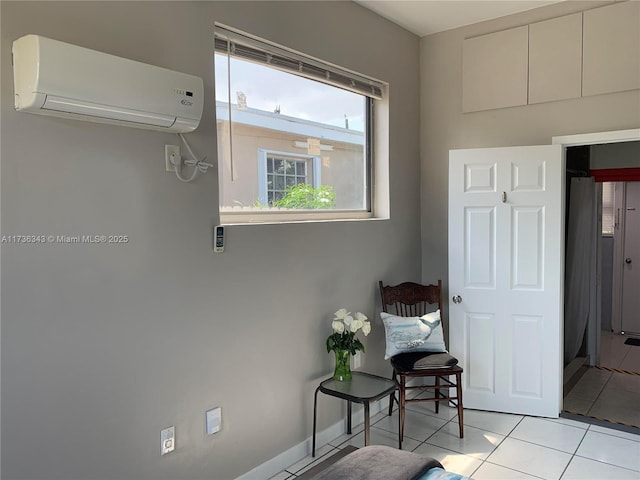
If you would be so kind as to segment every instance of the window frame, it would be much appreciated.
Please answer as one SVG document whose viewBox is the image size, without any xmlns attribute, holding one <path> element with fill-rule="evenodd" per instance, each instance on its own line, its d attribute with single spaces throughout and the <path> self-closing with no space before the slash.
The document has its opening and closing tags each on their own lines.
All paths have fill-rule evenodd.
<svg viewBox="0 0 640 480">
<path fill-rule="evenodd" d="M 363 147 L 364 163 L 364 174 L 361 179 L 364 184 L 363 209 L 322 210 L 272 209 L 245 207 L 241 209 L 219 205 L 220 222 L 224 224 L 284 223 L 316 221 L 351 220 L 389 218 L 388 174 L 388 120 L 381 122 L 375 115 L 380 106 L 388 117 L 387 84 L 377 80 L 334 65 L 221 24 L 216 22 L 214 32 L 215 42 L 214 53 L 229 53 L 232 42 L 239 41 L 250 45 L 267 46 L 268 50 L 283 53 L 292 58 L 311 64 L 316 68 L 326 68 L 328 72 L 340 72 L 342 81 L 350 76 L 358 79 L 357 88 L 351 88 L 338 82 L 319 80 L 318 76 L 299 74 L 301 76 L 313 79 L 334 87 L 352 91 L 363 96 L 365 121 L 365 143 Z M 261 151 L 277 153 L 287 156 L 297 156 L 307 158 L 315 156 L 260 148 L 258 170 L 259 188 L 258 197 L 261 203 L 266 203 L 267 198 L 266 177 L 266 156 Z M 314 187 L 320 186 L 321 158 L 317 156 L 312 160 Z M 386 137 L 382 146 L 385 151 L 381 154 L 377 153 L 378 142 L 374 133 L 380 135 L 381 131 Z M 291 69 L 274 67 L 269 61 L 258 62 L 269 67 L 279 69 L 292 74 L 298 74 Z M 227 38 L 227 52 L 220 50 L 219 45 L 220 35 Z M 363 82 L 370 85 L 373 93 L 370 95 L 362 91 Z M 220 177 L 220 190 L 224 179 Z M 379 191 L 381 198 L 376 197 Z"/>
</svg>

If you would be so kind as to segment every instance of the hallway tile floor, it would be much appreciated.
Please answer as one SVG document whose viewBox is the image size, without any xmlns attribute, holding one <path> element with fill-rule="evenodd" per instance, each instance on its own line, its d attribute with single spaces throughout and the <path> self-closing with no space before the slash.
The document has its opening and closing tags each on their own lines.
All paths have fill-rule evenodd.
<svg viewBox="0 0 640 480">
<path fill-rule="evenodd" d="M 632 372 L 640 373 L 640 346 L 627 345 L 623 342 L 630 338 L 637 338 L 632 336 L 616 334 L 602 331 L 601 334 L 601 353 L 600 366 L 625 370 Z"/>
<path fill-rule="evenodd" d="M 563 408 L 568 412 L 626 425 L 640 427 L 640 346 L 625 345 L 624 343 L 628 336 L 618 335 L 607 332 L 602 332 L 601 339 L 601 357 L 600 366 L 605 369 L 588 368 L 565 396 Z M 625 371 L 607 370 L 606 368 Z"/>
<path fill-rule="evenodd" d="M 441 406 L 439 415 L 434 413 L 433 404 L 411 404 L 407 407 L 406 430 L 403 449 L 436 458 L 449 470 L 479 480 L 520 479 L 586 480 L 621 479 L 640 479 L 640 435 L 633 434 L 563 418 L 550 419 L 472 410 L 465 410 L 465 439 L 458 438 L 457 416 L 455 409 Z M 274 476 L 271 480 L 292 480 L 347 445 L 364 446 L 362 425 L 355 427 L 352 435 L 341 435 L 321 448 L 316 458 L 308 456 Z M 384 411 L 372 418 L 371 443 L 397 447 L 397 409 L 390 418 Z"/>
</svg>

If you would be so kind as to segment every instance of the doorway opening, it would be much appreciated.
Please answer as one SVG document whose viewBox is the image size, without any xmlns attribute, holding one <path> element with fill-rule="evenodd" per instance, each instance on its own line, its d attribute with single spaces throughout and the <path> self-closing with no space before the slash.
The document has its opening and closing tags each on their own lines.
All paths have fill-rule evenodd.
<svg viewBox="0 0 640 480">
<path fill-rule="evenodd" d="M 640 298 L 640 181 L 640 141 L 618 143 L 583 145 L 567 148 L 566 155 L 567 180 L 565 256 L 565 340 L 563 412 L 582 417 L 589 421 L 604 422 L 624 427 L 640 428 Z"/>
</svg>

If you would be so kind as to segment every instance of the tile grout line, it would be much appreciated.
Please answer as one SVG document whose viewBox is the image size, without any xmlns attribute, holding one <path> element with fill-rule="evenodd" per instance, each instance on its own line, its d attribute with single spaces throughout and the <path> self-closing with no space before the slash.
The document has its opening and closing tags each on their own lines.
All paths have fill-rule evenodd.
<svg viewBox="0 0 640 480">
<path fill-rule="evenodd" d="M 480 467 L 486 463 L 503 468 L 510 470 L 527 475 L 532 477 L 537 478 L 544 480 L 547 480 L 542 477 L 532 474 L 532 473 L 520 470 L 510 467 L 506 467 L 502 465 L 486 460 L 472 473 L 475 474 Z"/>
<path fill-rule="evenodd" d="M 472 472 L 472 476 L 484 465 L 498 448 L 507 438 L 511 438 L 510 436 L 513 432 L 522 422 L 525 418 L 527 417 L 523 416 L 517 423 L 504 437 L 487 456 L 486 458 L 482 460 L 481 464 Z M 491 464 L 500 466 L 504 468 L 508 468 L 507 467 L 489 462 Z M 525 471 L 520 473 L 526 473 Z M 493 432 L 496 433 L 498 432 Z"/>
<path fill-rule="evenodd" d="M 613 377 L 613 372 L 609 372 L 609 376 L 607 380 L 603 385 L 598 394 L 587 411 L 585 416 L 591 416 L 589 414 L 595 405 L 602 394 L 607 385 L 611 380 Z"/>
<path fill-rule="evenodd" d="M 417 447 L 413 449 L 412 452 L 414 452 L 421 446 L 427 443 L 427 439 L 428 440 L 441 430 L 449 423 L 451 423 L 452 419 L 450 418 L 449 420 L 445 422 L 442 426 L 438 428 L 431 434 L 425 439 L 421 441 L 420 442 Z M 429 415 L 427 414 L 422 414 L 425 415 Z M 419 413 L 421 412 L 417 412 L 415 413 Z M 460 452 L 455 452 L 458 453 Z"/>
<path fill-rule="evenodd" d="M 304 470 L 321 461 L 324 461 L 330 454 L 334 454 L 336 450 L 340 450 L 337 447 L 331 446 L 332 448 L 326 453 L 320 456 L 314 457 L 312 461 L 294 472 L 292 472 L 287 469 L 284 470 L 290 473 L 297 476 Z"/>
<path fill-rule="evenodd" d="M 573 461 L 576 456 L 577 452 L 584 441 L 592 425 L 590 423 L 589 426 L 585 430 L 583 435 L 570 458 L 569 461 L 563 470 L 559 478 L 559 479 L 563 479 L 562 478 Z"/>
<path fill-rule="evenodd" d="M 577 457 L 586 459 L 598 462 L 603 464 L 612 466 L 636 472 L 639 471 L 631 469 L 610 463 L 601 461 L 602 460 L 596 460 L 592 458 L 582 456 L 577 454 L 577 450 L 578 451 L 583 442 L 586 437 L 587 433 L 591 432 L 591 428 L 595 425 L 590 424 L 577 449 L 575 453 L 572 458 L 577 456 Z M 610 435 L 607 433 L 599 432 L 594 430 L 593 433 L 604 435 Z M 628 440 L 633 442 L 635 440 Z M 618 438 L 623 438 L 621 437 L 615 437 Z M 609 436 L 614 436 L 613 434 Z"/>
<path fill-rule="evenodd" d="M 583 459 L 590 460 L 597 463 L 601 463 L 601 464 L 625 470 L 636 473 L 640 473 L 640 470 L 637 470 L 619 465 L 602 461 L 603 460 L 596 460 L 590 457 L 586 457 L 581 455 L 576 455 L 573 456 L 576 457 Z"/>
<path fill-rule="evenodd" d="M 617 368 L 622 368 L 622 365 L 626 359 L 627 355 L 631 352 L 631 345 L 628 345 L 625 353 L 620 361 L 619 366 L 618 364 Z M 626 347 L 626 345 L 623 341 L 622 343 L 623 349 L 625 345 Z"/>
<path fill-rule="evenodd" d="M 524 440 L 519 438 L 511 437 L 505 437 L 505 439 L 508 438 L 522 442 L 539 447 L 541 447 L 547 449 L 552 450 L 555 452 L 561 453 L 572 456 L 576 453 L 572 453 L 553 447 L 536 443 L 530 440 Z M 492 452 L 492 454 L 495 450 L 495 448 Z M 583 429 L 578 429 L 581 430 Z"/>
<path fill-rule="evenodd" d="M 483 465 L 489 461 L 489 459 L 498 448 L 498 447 L 504 443 L 504 442 L 522 422 L 526 418 L 523 416 L 507 434 L 502 437 L 504 437 L 487 456 L 487 458 L 481 459 L 480 465 L 471 473 L 472 478 L 476 473 Z M 507 468 L 496 463 L 488 462 L 492 465 L 497 465 L 503 468 Z M 499 433 L 494 431 L 498 435 L 502 435 Z M 526 473 L 525 471 L 520 473 Z M 514 470 L 517 471 L 519 470 Z"/>
</svg>

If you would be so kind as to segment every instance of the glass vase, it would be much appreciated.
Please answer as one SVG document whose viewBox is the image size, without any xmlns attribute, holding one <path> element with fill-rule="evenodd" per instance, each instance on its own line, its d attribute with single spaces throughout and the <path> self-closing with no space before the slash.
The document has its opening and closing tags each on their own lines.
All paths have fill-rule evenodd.
<svg viewBox="0 0 640 480">
<path fill-rule="evenodd" d="M 337 381 L 349 381 L 352 379 L 352 375 L 350 365 L 351 356 L 349 350 L 334 349 L 335 357 L 335 368 L 333 378 Z"/>
</svg>

